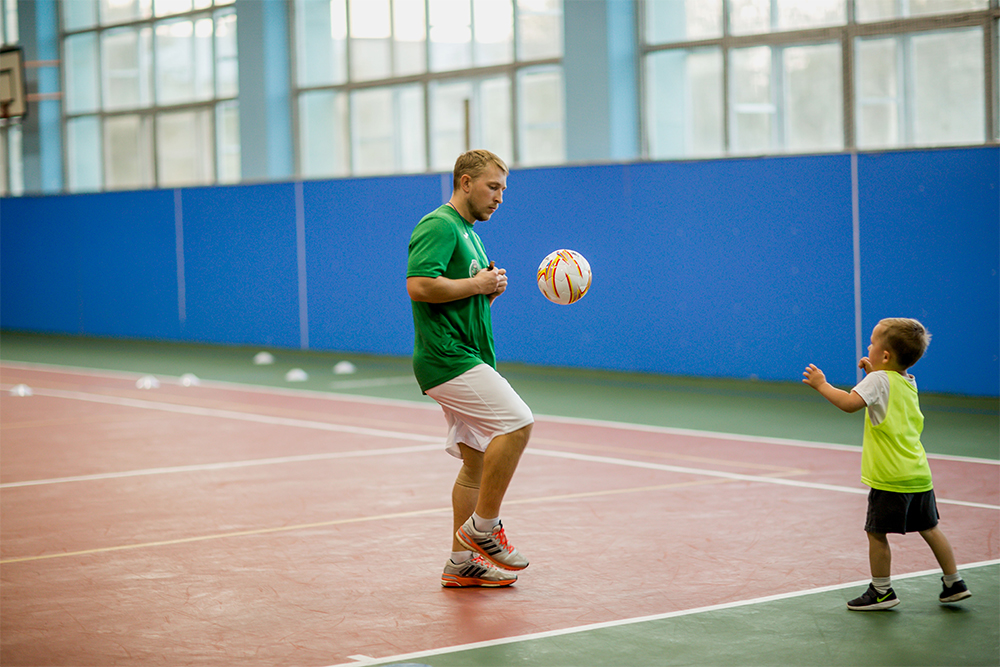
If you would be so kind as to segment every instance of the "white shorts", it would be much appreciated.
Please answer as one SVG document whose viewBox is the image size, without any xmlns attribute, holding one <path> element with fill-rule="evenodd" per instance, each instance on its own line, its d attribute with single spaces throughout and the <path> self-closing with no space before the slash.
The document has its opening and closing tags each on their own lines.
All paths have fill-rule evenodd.
<svg viewBox="0 0 1000 667">
<path fill-rule="evenodd" d="M 484 451 L 494 437 L 513 432 L 533 423 L 534 419 L 530 409 L 509 384 L 494 368 L 484 363 L 447 382 L 427 390 L 426 394 L 442 406 L 448 425 L 446 451 L 457 458 L 462 458 L 458 443 L 462 443 L 478 451 Z"/>
</svg>

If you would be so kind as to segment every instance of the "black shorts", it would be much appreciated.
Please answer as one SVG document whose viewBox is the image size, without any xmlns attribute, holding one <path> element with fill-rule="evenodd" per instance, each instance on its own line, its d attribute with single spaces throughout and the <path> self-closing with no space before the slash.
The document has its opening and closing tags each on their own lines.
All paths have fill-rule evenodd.
<svg viewBox="0 0 1000 667">
<path fill-rule="evenodd" d="M 917 493 L 900 493 L 871 489 L 868 498 L 868 507 L 865 528 L 866 532 L 879 534 L 894 533 L 921 532 L 935 527 L 940 522 L 933 489 L 925 492 Z"/>
</svg>

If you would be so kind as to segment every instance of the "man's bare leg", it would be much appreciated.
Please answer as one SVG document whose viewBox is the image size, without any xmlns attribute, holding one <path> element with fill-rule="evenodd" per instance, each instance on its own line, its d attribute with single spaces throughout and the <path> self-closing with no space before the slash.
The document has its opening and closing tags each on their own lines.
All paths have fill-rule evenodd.
<svg viewBox="0 0 1000 667">
<path fill-rule="evenodd" d="M 532 428 L 530 424 L 516 431 L 496 437 L 491 441 L 483 457 L 481 485 L 475 509 L 476 514 L 485 519 L 499 518 L 501 504 L 523 452 L 527 445 Z"/>
</svg>

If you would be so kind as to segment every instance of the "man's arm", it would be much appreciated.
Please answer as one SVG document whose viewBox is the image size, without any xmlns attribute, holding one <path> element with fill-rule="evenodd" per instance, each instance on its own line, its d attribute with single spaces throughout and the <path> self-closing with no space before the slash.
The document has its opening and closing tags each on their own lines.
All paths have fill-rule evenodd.
<svg viewBox="0 0 1000 667">
<path fill-rule="evenodd" d="M 474 277 L 463 279 L 450 279 L 443 276 L 432 277 L 414 276 L 407 278 L 407 291 L 411 299 L 418 302 L 437 303 L 445 303 L 469 297 L 477 294 L 496 295 L 505 289 L 507 281 L 504 269 L 482 269 Z"/>
<path fill-rule="evenodd" d="M 866 407 L 864 399 L 854 391 L 848 392 L 837 388 L 827 382 L 824 374 L 816 365 L 810 364 L 804 371 L 803 382 L 814 388 L 825 398 L 834 405 L 845 412 L 852 413 Z"/>
</svg>

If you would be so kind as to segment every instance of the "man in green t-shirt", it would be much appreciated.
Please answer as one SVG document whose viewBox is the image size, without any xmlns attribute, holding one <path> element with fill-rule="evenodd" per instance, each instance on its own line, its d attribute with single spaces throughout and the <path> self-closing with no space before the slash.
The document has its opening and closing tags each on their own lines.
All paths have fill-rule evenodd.
<svg viewBox="0 0 1000 667">
<path fill-rule="evenodd" d="M 531 410 L 497 371 L 490 309 L 493 301 L 507 289 L 506 271 L 490 262 L 474 223 L 489 220 L 501 203 L 508 173 L 506 164 L 490 151 L 474 150 L 461 155 L 455 163 L 452 195 L 448 202 L 420 219 L 410 238 L 406 288 L 411 299 L 415 331 L 413 366 L 420 389 L 441 405 L 449 428 L 445 450 L 463 462 L 452 492 L 453 520 L 452 554 L 442 573 L 443 587 L 491 586 L 510 586 L 518 577 L 502 570 L 517 571 L 526 568 L 529 561 L 508 543 L 499 516 L 502 500 L 527 442 L 534 422 Z"/>
</svg>

